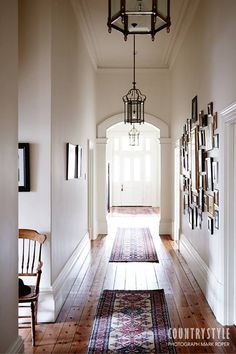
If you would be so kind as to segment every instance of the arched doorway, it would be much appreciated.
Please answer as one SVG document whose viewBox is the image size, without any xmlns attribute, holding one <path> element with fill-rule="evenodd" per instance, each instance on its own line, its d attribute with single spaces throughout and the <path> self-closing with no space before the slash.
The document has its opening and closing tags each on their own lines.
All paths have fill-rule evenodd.
<svg viewBox="0 0 236 354">
<path fill-rule="evenodd" d="M 172 163 L 171 161 L 172 143 L 169 137 L 169 128 L 166 122 L 153 115 L 147 114 L 145 116 L 145 122 L 149 123 L 160 131 L 160 137 L 159 141 L 160 145 L 160 206 L 161 210 L 160 221 L 160 234 L 172 234 L 172 210 L 171 206 L 172 190 Z M 96 158 L 96 204 L 97 205 L 96 212 L 96 234 L 107 234 L 107 223 L 106 219 L 107 211 L 107 166 L 106 157 L 107 135 L 107 130 L 115 124 L 123 122 L 123 115 L 122 113 L 114 115 L 106 119 L 97 125 L 97 135 Z"/>
</svg>

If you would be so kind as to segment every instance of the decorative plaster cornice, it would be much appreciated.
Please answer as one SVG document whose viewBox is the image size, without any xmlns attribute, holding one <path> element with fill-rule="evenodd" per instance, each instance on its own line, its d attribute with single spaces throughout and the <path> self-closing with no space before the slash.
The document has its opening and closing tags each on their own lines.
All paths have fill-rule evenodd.
<svg viewBox="0 0 236 354">
<path fill-rule="evenodd" d="M 182 15 L 180 16 L 175 29 L 175 33 L 171 40 L 167 51 L 164 59 L 164 63 L 171 69 L 175 61 L 179 51 L 187 34 L 188 31 L 193 20 L 194 15 L 198 7 L 200 0 L 184 0 Z"/>
<path fill-rule="evenodd" d="M 83 38 L 86 46 L 93 66 L 96 71 L 97 69 L 97 65 L 98 59 L 97 55 L 96 46 L 94 42 L 93 37 L 91 34 L 91 29 L 85 15 L 87 9 L 85 10 L 86 5 L 85 5 L 83 1 L 70 0 L 75 13 L 77 18 L 79 27 L 80 27 Z"/>
</svg>

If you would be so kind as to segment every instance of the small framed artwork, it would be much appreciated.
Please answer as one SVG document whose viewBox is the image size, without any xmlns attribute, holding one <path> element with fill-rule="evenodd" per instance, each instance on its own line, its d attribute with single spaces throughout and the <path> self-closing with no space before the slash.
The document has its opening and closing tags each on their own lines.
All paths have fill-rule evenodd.
<svg viewBox="0 0 236 354">
<path fill-rule="evenodd" d="M 199 195 L 198 202 L 199 208 L 202 212 L 204 209 L 204 190 L 201 188 L 199 188 Z"/>
<path fill-rule="evenodd" d="M 76 178 L 82 178 L 82 146 L 78 145 L 77 144 L 76 148 L 77 165 L 76 166 Z"/>
<path fill-rule="evenodd" d="M 192 203 L 194 206 L 198 206 L 198 195 L 197 195 L 193 193 L 192 198 Z"/>
<path fill-rule="evenodd" d="M 191 118 L 193 123 L 195 123 L 197 121 L 198 117 L 198 100 L 196 95 L 192 100 L 192 114 Z"/>
<path fill-rule="evenodd" d="M 213 136 L 213 148 L 219 148 L 219 134 L 217 134 Z"/>
<path fill-rule="evenodd" d="M 204 127 L 208 126 L 208 115 L 206 114 L 204 114 L 202 118 L 202 127 Z"/>
<path fill-rule="evenodd" d="M 204 207 L 203 211 L 207 211 L 208 207 L 208 197 L 205 193 L 204 196 Z"/>
<path fill-rule="evenodd" d="M 21 192 L 29 192 L 30 190 L 30 165 L 29 160 L 30 156 L 29 147 L 29 143 L 19 143 L 18 146 L 18 191 Z"/>
<path fill-rule="evenodd" d="M 206 139 L 205 146 L 206 150 L 208 151 L 213 149 L 213 123 L 211 122 L 209 122 L 207 127 L 205 127 L 205 141 Z"/>
<path fill-rule="evenodd" d="M 213 223 L 213 218 L 212 218 L 208 216 L 207 221 L 208 231 L 212 236 L 214 232 Z"/>
<path fill-rule="evenodd" d="M 207 191 L 213 191 L 213 178 L 212 173 L 213 163 L 213 159 L 212 157 L 208 157 L 204 160 L 206 161 L 206 187 Z"/>
<path fill-rule="evenodd" d="M 214 185 L 217 185 L 218 183 L 218 161 L 213 161 L 212 164 L 212 181 Z"/>
<path fill-rule="evenodd" d="M 201 128 L 203 125 L 204 111 L 205 110 L 201 110 L 199 113 L 199 127 Z"/>
<path fill-rule="evenodd" d="M 193 192 L 197 192 L 199 185 L 199 176 L 198 157 L 198 128 L 196 125 L 191 131 L 191 170 L 192 186 L 192 190 Z"/>
<path fill-rule="evenodd" d="M 188 211 L 189 215 L 189 225 L 191 229 L 194 229 L 194 209 L 190 207 L 189 207 Z"/>
<path fill-rule="evenodd" d="M 209 102 L 211 103 L 208 103 L 207 108 L 208 112 L 208 116 L 209 115 L 213 116 L 213 102 Z"/>
<path fill-rule="evenodd" d="M 69 143 L 67 143 L 67 180 L 74 179 L 76 178 L 77 174 L 76 168 L 77 164 L 76 157 L 76 149 L 77 149 L 76 145 Z"/>
<path fill-rule="evenodd" d="M 215 210 L 214 221 L 215 219 L 215 228 L 218 229 L 219 229 L 219 211 L 217 210 Z"/>
<path fill-rule="evenodd" d="M 218 127 L 218 115 L 216 111 L 213 116 L 213 130 L 215 131 Z"/>
<path fill-rule="evenodd" d="M 202 222 L 203 218 L 202 215 L 202 211 L 198 209 L 197 220 L 197 227 L 200 229 L 202 229 Z"/>
<path fill-rule="evenodd" d="M 208 195 L 208 207 L 207 211 L 212 215 L 213 218 L 214 216 L 214 210 L 215 212 L 214 207 L 214 197 L 210 195 Z"/>
<path fill-rule="evenodd" d="M 219 206 L 219 190 L 215 189 L 214 192 L 214 201 L 216 206 Z"/>
</svg>

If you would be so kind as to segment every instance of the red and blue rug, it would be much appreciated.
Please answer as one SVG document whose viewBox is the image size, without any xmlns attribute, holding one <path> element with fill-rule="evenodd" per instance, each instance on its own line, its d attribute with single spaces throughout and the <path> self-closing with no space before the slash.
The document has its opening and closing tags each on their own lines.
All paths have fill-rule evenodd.
<svg viewBox="0 0 236 354">
<path fill-rule="evenodd" d="M 100 298 L 94 323 L 93 331 L 89 343 L 88 354 L 122 353 L 125 354 L 133 353 L 148 354 L 156 353 L 169 354 L 176 354 L 173 340 L 169 335 L 170 323 L 167 306 L 163 289 L 159 290 L 128 291 L 120 290 L 105 290 Z"/>
<path fill-rule="evenodd" d="M 109 262 L 158 262 L 158 259 L 154 243 L 153 242 L 152 236 L 148 228 L 118 228 L 112 250 Z"/>
</svg>

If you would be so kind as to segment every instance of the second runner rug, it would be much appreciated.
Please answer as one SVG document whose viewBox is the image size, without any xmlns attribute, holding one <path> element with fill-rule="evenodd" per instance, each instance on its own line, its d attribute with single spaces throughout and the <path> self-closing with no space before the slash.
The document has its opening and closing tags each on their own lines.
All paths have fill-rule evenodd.
<svg viewBox="0 0 236 354">
<path fill-rule="evenodd" d="M 117 232 L 113 246 L 109 262 L 158 262 L 158 259 L 154 243 L 149 228 L 118 228 Z"/>
</svg>

